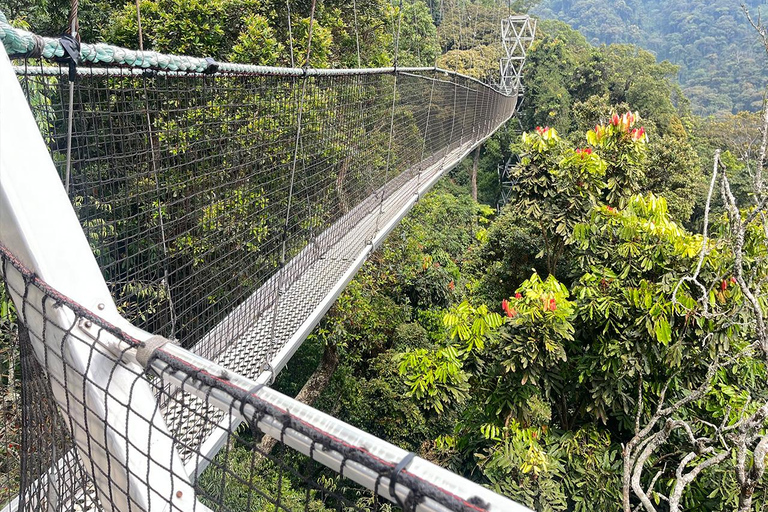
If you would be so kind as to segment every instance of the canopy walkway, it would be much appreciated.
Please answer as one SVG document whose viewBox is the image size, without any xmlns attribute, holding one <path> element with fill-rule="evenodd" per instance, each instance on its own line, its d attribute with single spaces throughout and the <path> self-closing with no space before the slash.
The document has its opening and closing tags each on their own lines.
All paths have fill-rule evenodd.
<svg viewBox="0 0 768 512">
<path fill-rule="evenodd" d="M 369 256 L 431 186 L 516 113 L 522 61 L 508 54 L 501 66 L 519 75 L 494 86 L 440 68 L 326 69 L 268 68 L 85 44 L 74 50 L 66 40 L 44 38 L 10 27 L 0 13 L 0 271 L 20 318 L 24 410 L 20 493 L 4 510 L 272 510 L 379 509 L 379 495 L 406 510 L 524 510 L 490 491 L 274 391 L 268 387 Z M 323 482 L 319 466 L 325 466 L 372 491 L 370 507 Z M 528 18 L 505 19 L 505 48 L 525 51 L 534 33 Z M 293 456 L 258 453 L 258 439 L 266 433 L 295 451 Z M 302 481 L 307 489 L 302 504 L 288 501 L 283 481 Z M 232 452 L 245 447 L 251 461 L 239 472 Z M 233 486 L 248 495 L 235 505 Z M 508 44 L 512 32 L 526 44 Z"/>
</svg>

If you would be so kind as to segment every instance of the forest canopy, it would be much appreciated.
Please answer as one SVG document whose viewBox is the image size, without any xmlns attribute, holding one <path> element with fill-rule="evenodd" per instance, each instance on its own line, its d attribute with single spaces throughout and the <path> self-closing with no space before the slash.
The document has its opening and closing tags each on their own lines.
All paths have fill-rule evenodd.
<svg viewBox="0 0 768 512">
<path fill-rule="evenodd" d="M 741 9 L 742 4 L 754 10 L 766 4 L 761 0 L 736 1 L 680 0 L 544 0 L 533 11 L 541 17 L 561 20 L 576 28 L 593 44 L 631 43 L 650 51 L 660 60 L 668 60 L 679 67 L 679 81 L 696 114 L 734 113 L 760 110 L 768 71 L 763 48 Z"/>
<path fill-rule="evenodd" d="M 738 6 L 702 1 L 614 0 L 545 0 L 536 10 L 543 18 L 524 70 L 525 94 L 520 112 L 424 198 L 357 275 L 276 382 L 276 387 L 365 430 L 479 482 L 537 511 L 753 510 L 768 498 L 764 472 L 768 447 L 768 331 L 764 318 L 768 310 L 768 193 L 763 182 L 766 146 L 760 112 L 767 74 L 765 52 Z M 310 61 L 305 63 L 310 15 L 308 1 L 292 3 L 292 33 L 288 35 L 284 3 L 276 0 L 140 0 L 146 48 L 259 64 L 325 67 L 384 66 L 394 64 L 440 66 L 484 79 L 494 75 L 501 49 L 494 35 L 506 3 L 487 0 L 438 2 L 371 0 L 318 2 Z M 83 39 L 137 47 L 136 3 L 119 0 L 81 2 Z M 15 23 L 42 33 L 60 33 L 68 12 L 65 2 L 1 0 L 0 7 Z M 0 344 L 13 344 L 12 329 L 0 333 Z M 405 18 L 397 46 L 394 27 Z M 536 2 L 514 2 L 522 11 Z M 9 304 L 0 291 L 0 307 Z"/>
</svg>

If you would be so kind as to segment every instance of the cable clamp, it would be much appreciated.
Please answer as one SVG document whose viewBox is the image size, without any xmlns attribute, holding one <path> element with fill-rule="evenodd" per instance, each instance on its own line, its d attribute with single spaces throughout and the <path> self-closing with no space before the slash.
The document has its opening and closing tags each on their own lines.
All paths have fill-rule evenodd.
<svg viewBox="0 0 768 512">
<path fill-rule="evenodd" d="M 157 351 L 167 344 L 174 342 L 162 336 L 156 335 L 146 340 L 137 348 L 136 357 L 137 361 L 145 368 L 149 367 L 149 362 L 153 359 Z"/>
<path fill-rule="evenodd" d="M 264 373 L 269 371 L 270 375 L 267 385 L 270 386 L 275 382 L 276 374 L 274 368 L 270 362 L 264 361 L 260 366 L 260 371 Z"/>
<path fill-rule="evenodd" d="M 204 59 L 206 60 L 207 65 L 206 69 L 202 72 L 205 74 L 213 74 L 217 72 L 219 68 L 219 63 L 217 63 L 212 57 L 208 57 Z"/>
<path fill-rule="evenodd" d="M 56 62 L 65 63 L 69 65 L 69 81 L 74 82 L 76 78 L 76 70 L 77 66 L 80 62 L 80 42 L 75 38 L 70 35 L 64 35 L 59 39 L 59 43 L 62 47 L 64 51 L 64 55 L 55 59 Z"/>
<path fill-rule="evenodd" d="M 406 510 L 405 505 L 396 493 L 395 487 L 400 473 L 407 467 L 416 456 L 415 452 L 409 452 L 397 465 L 392 472 L 390 476 L 389 489 L 390 495 L 397 503 L 401 509 Z"/>
</svg>

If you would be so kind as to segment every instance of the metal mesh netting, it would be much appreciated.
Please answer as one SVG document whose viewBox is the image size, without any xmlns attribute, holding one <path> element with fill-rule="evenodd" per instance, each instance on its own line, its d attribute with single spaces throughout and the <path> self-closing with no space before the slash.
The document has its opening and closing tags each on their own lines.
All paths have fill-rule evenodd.
<svg viewBox="0 0 768 512">
<path fill-rule="evenodd" d="M 448 472 L 384 443 L 372 443 L 373 438 L 265 387 L 227 373 L 225 369 L 171 346 L 154 348 L 147 359 L 148 373 L 134 361 L 149 344 L 135 339 L 44 283 L 0 244 L 0 274 L 18 307 L 24 334 L 20 342 L 24 385 L 24 431 L 21 493 L 11 510 L 276 510 L 387 510 L 393 505 L 378 496 L 383 494 L 402 509 L 476 511 L 491 510 L 490 492 L 465 481 L 458 489 Z M 198 476 L 188 472 L 190 459 L 205 456 L 160 422 L 163 409 L 178 403 L 188 406 L 193 399 L 205 404 L 201 407 L 186 407 L 190 415 L 221 429 L 207 414 L 214 408 L 247 421 L 241 429 L 226 428 L 222 451 L 207 460 L 208 469 Z M 261 452 L 258 441 L 265 432 L 283 443 L 270 453 Z M 146 399 L 151 394 L 166 406 L 157 411 Z M 105 417 L 104 402 L 113 416 Z M 352 481 L 368 485 L 373 493 Z"/>
<path fill-rule="evenodd" d="M 139 329 L 177 341 L 185 348 L 165 347 L 153 352 L 148 374 L 135 358 L 147 345 L 47 286 L 1 245 L 2 276 L 16 304 L 21 336 L 5 326 L 0 383 L 5 393 L 1 439 L 7 452 L 0 478 L 0 507 L 21 489 L 10 510 L 26 510 L 378 510 L 381 495 L 407 509 L 428 502 L 428 510 L 486 510 L 488 497 L 453 475 L 364 434 L 263 387 L 287 361 L 357 269 L 421 194 L 514 113 L 517 96 L 506 96 L 471 78 L 431 68 L 332 71 L 255 68 L 248 72 L 205 75 L 79 67 L 71 102 L 66 69 L 28 59 L 15 69 L 26 98 L 119 312 Z M 259 441 L 266 432 L 282 442 L 272 453 L 259 453 Z M 0 311 L 0 323 L 13 325 L 13 311 Z"/>
<path fill-rule="evenodd" d="M 277 300 L 280 292 L 350 232 L 361 220 L 375 212 L 380 228 L 386 221 L 386 212 L 376 213 L 383 200 L 437 161 L 455 165 L 455 149 L 474 143 L 512 113 L 515 101 L 475 81 L 441 72 L 356 74 L 299 78 L 291 76 L 136 76 L 132 73 L 98 74 L 83 71 L 76 82 L 73 109 L 72 156 L 69 195 L 121 312 L 137 326 L 192 346 L 250 296 L 249 305 L 227 320 L 227 331 L 194 347 L 199 354 L 213 358 Z M 26 67 L 20 79 L 62 177 L 66 180 L 67 112 L 67 77 Z M 345 240 L 349 254 L 355 254 L 376 234 L 366 229 L 354 240 Z M 272 278 L 291 259 L 290 275 Z M 419 187 L 418 179 L 405 192 L 407 200 Z"/>
</svg>

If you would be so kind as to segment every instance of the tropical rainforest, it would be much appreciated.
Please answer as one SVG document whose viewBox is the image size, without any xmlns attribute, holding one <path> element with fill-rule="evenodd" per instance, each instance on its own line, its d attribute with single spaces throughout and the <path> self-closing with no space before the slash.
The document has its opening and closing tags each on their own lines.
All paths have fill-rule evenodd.
<svg viewBox="0 0 768 512">
<path fill-rule="evenodd" d="M 756 39 L 750 23 L 746 23 L 742 5 L 756 12 L 758 7 L 767 5 L 763 0 L 729 1 L 679 0 L 543 0 L 533 12 L 543 17 L 562 20 L 581 32 L 591 44 L 634 44 L 650 51 L 660 60 L 668 60 L 678 66 L 677 78 L 696 113 L 704 115 L 724 112 L 755 111 L 761 109 L 765 82 L 768 75 L 763 49 Z"/>
<path fill-rule="evenodd" d="M 540 2 L 377 0 L 317 1 L 316 46 L 308 63 L 316 68 L 391 65 L 396 47 L 391 26 L 403 12 L 403 44 L 396 49 L 401 63 L 442 66 L 481 78 L 493 77 L 502 51 L 494 36 L 501 13 L 533 10 L 541 19 L 524 70 L 524 101 L 518 114 L 424 198 L 361 270 L 275 383 L 277 388 L 360 428 L 489 487 L 537 511 L 762 510 L 768 498 L 765 471 L 768 452 L 768 225 L 765 182 L 766 124 L 763 114 L 768 41 L 755 0 L 746 5 L 654 0 L 547 0 Z M 290 65 L 288 36 L 283 28 L 284 3 L 276 0 L 140 0 L 145 48 L 268 65 Z M 137 47 L 136 3 L 119 0 L 83 0 L 80 4 L 82 39 Z M 66 24 L 69 1 L 0 0 L 0 8 L 12 23 L 43 33 L 59 33 Z M 18 387 L 15 363 L 5 355 L 15 340 L 12 306 L 0 294 L 0 384 Z M 310 1 L 291 1 L 296 27 L 308 22 Z M 8 473 L 13 468 L 10 445 L 0 462 Z M 353 16 L 359 25 L 359 57 L 356 50 Z M 284 492 L 302 494 L 299 482 Z"/>
</svg>

